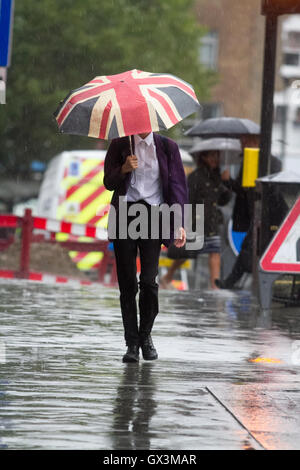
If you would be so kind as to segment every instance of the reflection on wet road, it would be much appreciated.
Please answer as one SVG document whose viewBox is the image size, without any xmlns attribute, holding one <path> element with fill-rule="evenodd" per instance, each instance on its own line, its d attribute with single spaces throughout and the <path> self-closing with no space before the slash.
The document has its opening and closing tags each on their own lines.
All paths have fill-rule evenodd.
<svg viewBox="0 0 300 470">
<path fill-rule="evenodd" d="M 160 313 L 156 321 L 153 337 L 159 353 L 159 361 L 124 365 L 121 360 L 125 348 L 119 309 L 118 292 L 114 289 L 86 286 L 79 289 L 18 281 L 10 282 L 0 281 L 1 307 L 0 354 L 0 448 L 5 449 L 291 449 L 300 449 L 300 404 L 299 400 L 300 344 L 300 320 L 297 309 L 274 308 L 269 314 L 261 314 L 249 292 L 240 292 L 236 294 L 204 292 L 161 292 L 160 297 Z"/>
</svg>

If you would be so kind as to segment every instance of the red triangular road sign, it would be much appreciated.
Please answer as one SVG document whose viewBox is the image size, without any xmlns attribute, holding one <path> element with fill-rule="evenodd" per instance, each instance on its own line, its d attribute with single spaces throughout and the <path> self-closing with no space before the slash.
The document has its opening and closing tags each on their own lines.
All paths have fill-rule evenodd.
<svg viewBox="0 0 300 470">
<path fill-rule="evenodd" d="M 278 230 L 265 252 L 260 261 L 260 266 L 263 271 L 271 272 L 290 273 L 300 273 L 300 199 L 299 197 L 295 204 Z"/>
</svg>

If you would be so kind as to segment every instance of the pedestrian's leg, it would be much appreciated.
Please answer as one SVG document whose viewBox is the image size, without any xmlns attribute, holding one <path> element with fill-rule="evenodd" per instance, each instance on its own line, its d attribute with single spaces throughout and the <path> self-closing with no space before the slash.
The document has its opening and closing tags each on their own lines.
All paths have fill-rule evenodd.
<svg viewBox="0 0 300 470">
<path fill-rule="evenodd" d="M 185 261 L 185 259 L 178 259 L 173 261 L 171 265 L 168 269 L 166 274 L 161 278 L 160 283 L 160 287 L 164 289 L 168 289 L 173 287 L 171 283 L 175 274 L 175 273 Z"/>
<path fill-rule="evenodd" d="M 150 334 L 159 309 L 158 302 L 158 285 L 156 281 L 156 278 L 158 274 L 158 267 L 161 244 L 161 240 L 149 240 L 139 240 L 139 247 L 141 264 L 140 285 L 139 305 L 140 315 L 140 322 L 139 335 L 144 359 L 151 360 L 157 358 L 157 353 L 153 345 Z"/>
<path fill-rule="evenodd" d="M 234 288 L 234 286 L 241 278 L 245 272 L 251 272 L 252 268 L 252 228 L 251 226 L 248 232 L 243 241 L 240 252 L 236 260 L 231 272 L 224 281 L 219 280 L 221 279 L 216 279 L 215 282 L 217 286 L 223 289 L 230 289 Z"/>
<path fill-rule="evenodd" d="M 137 244 L 135 240 L 127 239 L 123 240 L 114 240 L 114 246 L 118 280 L 120 292 L 120 300 L 122 316 L 124 328 L 124 335 L 127 346 L 134 344 L 138 344 L 139 340 L 138 332 L 137 315 L 136 295 L 138 290 L 136 271 Z"/>
<path fill-rule="evenodd" d="M 220 275 L 221 261 L 220 253 L 209 253 L 209 261 L 210 281 L 210 287 L 213 289 L 218 289 L 218 288 L 215 283 L 215 279 L 219 279 Z"/>
<path fill-rule="evenodd" d="M 230 289 L 234 288 L 234 286 L 240 279 L 244 273 L 245 271 L 242 260 L 241 252 L 238 256 L 231 272 L 225 280 L 223 281 L 217 278 L 215 280 L 217 287 L 224 289 Z"/>
</svg>

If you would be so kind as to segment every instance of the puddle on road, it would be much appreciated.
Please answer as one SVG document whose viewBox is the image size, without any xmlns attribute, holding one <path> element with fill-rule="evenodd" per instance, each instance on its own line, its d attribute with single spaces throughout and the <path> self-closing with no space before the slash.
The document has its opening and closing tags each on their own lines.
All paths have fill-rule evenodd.
<svg viewBox="0 0 300 470">
<path fill-rule="evenodd" d="M 120 448 L 167 449 L 259 448 L 256 442 L 206 390 L 207 384 L 228 400 L 228 390 L 242 390 L 245 385 L 253 390 L 284 385 L 292 390 L 299 388 L 300 319 L 296 309 L 274 309 L 271 315 L 260 315 L 257 305 L 248 292 L 215 296 L 208 292 L 161 292 L 160 297 L 160 313 L 156 321 L 153 337 L 159 353 L 159 360 L 152 363 L 141 362 L 131 368 L 121 363 L 124 345 L 117 290 L 100 287 L 83 286 L 79 288 L 32 283 L 24 281 L 4 282 L 0 281 L 1 312 L 0 353 L 0 447 L 11 449 L 116 449 Z M 281 362 L 252 362 L 253 358 L 273 358 Z M 243 400 L 236 397 L 236 402 L 242 407 Z"/>
</svg>

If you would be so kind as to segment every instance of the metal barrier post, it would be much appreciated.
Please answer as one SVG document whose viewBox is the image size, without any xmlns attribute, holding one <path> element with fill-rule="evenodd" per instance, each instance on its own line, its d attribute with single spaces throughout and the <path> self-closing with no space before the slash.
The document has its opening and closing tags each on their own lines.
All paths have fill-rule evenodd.
<svg viewBox="0 0 300 470">
<path fill-rule="evenodd" d="M 31 209 L 26 209 L 24 216 L 22 220 L 22 232 L 21 251 L 20 266 L 20 270 L 17 276 L 24 279 L 28 278 L 29 274 L 30 251 L 30 247 L 33 227 L 33 222 L 32 213 Z"/>
</svg>

